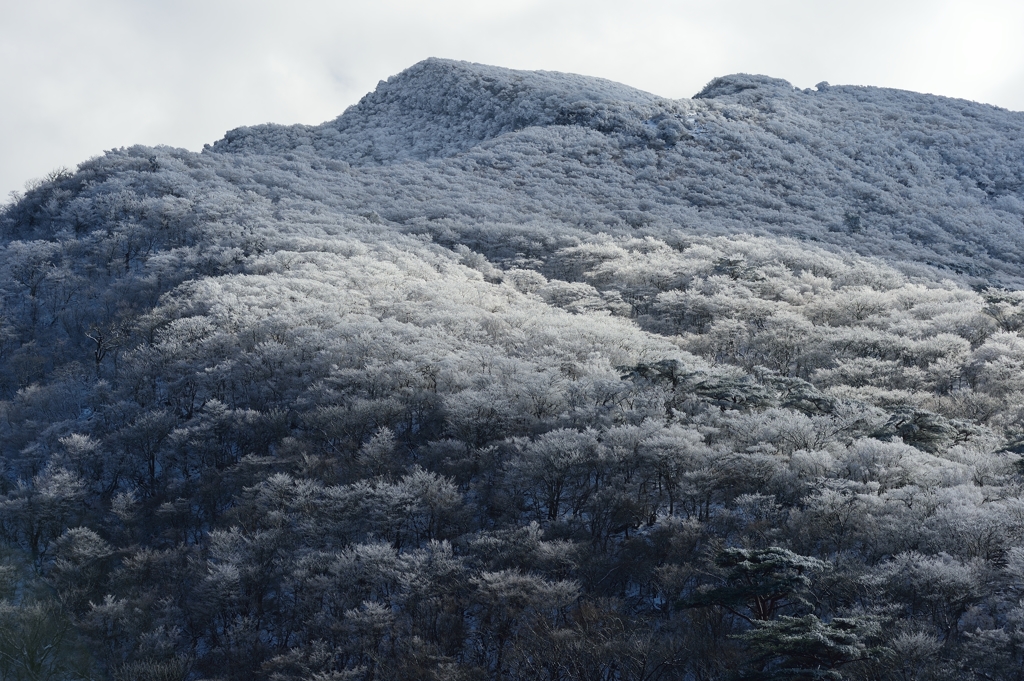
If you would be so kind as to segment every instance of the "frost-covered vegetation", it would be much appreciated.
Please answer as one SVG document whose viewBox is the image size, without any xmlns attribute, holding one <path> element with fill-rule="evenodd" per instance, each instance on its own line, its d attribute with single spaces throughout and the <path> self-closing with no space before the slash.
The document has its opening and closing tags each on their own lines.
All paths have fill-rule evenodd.
<svg viewBox="0 0 1024 681">
<path fill-rule="evenodd" d="M 429 60 L 389 80 L 336 120 L 322 126 L 240 128 L 199 154 L 168 148 L 129 148 L 50 174 L 0 215 L 0 679 L 636 679 L 1023 679 L 1024 655 L 1024 372 L 1024 114 L 912 93 L 824 85 L 807 92 L 764 77 L 732 76 L 714 81 L 693 100 L 671 101 L 600 80 Z"/>
</svg>

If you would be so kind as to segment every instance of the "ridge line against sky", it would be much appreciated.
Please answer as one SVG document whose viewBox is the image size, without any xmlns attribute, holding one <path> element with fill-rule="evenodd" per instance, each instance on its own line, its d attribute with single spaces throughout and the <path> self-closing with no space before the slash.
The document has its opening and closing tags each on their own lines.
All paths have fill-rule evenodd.
<svg viewBox="0 0 1024 681">
<path fill-rule="evenodd" d="M 0 199 L 58 166 L 70 167 L 105 150 L 134 144 L 182 146 L 196 151 L 231 128 L 267 122 L 316 124 L 333 118 L 389 76 L 431 55 L 513 68 L 554 70 L 603 77 L 670 98 L 690 97 L 712 78 L 738 72 L 763 73 L 807 88 L 820 81 L 897 88 L 973 100 L 1024 111 L 1024 4 L 1005 0 L 869 0 L 822 3 L 809 0 L 707 2 L 643 0 L 630 4 L 603 0 L 473 2 L 442 0 L 428 4 L 397 0 L 373 2 L 298 0 L 293 2 L 86 0 L 46 0 L 36 3 L 0 0 L 0 84 L 6 96 L 0 119 Z"/>
</svg>

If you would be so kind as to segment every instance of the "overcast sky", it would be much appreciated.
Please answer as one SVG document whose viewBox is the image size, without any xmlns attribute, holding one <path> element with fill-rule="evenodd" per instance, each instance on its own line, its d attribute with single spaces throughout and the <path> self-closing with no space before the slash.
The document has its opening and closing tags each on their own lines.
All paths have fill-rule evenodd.
<svg viewBox="0 0 1024 681">
<path fill-rule="evenodd" d="M 1024 111 L 1024 3 L 1019 0 L 727 0 L 716 2 L 645 0 L 419 0 L 291 0 L 283 3 L 254 0 L 0 0 L 0 199 L 58 166 L 70 167 L 111 147 L 166 144 L 197 150 L 235 126 L 267 122 L 315 124 L 336 117 L 381 80 L 431 55 L 523 69 L 546 69 L 601 76 L 672 98 L 691 96 L 713 77 L 738 72 L 769 74 L 805 88 L 820 82 L 885 86 L 966 98 Z"/>
</svg>

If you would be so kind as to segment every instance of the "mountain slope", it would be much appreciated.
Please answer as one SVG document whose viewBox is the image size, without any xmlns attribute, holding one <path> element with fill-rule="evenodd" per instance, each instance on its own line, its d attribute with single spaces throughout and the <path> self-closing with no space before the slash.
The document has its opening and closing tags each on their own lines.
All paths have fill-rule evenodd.
<svg viewBox="0 0 1024 681">
<path fill-rule="evenodd" d="M 241 127 L 199 153 L 165 147 L 117 149 L 41 181 L 0 216 L 0 675 L 127 679 L 479 679 L 978 678 L 1019 681 L 1024 623 L 1020 575 L 1024 574 L 1024 295 L 1021 263 L 1023 115 L 967 102 L 872 88 L 820 86 L 808 92 L 764 76 L 734 75 L 714 80 L 692 100 L 671 100 L 592 78 L 429 59 L 388 80 L 339 117 L 322 125 Z"/>
</svg>

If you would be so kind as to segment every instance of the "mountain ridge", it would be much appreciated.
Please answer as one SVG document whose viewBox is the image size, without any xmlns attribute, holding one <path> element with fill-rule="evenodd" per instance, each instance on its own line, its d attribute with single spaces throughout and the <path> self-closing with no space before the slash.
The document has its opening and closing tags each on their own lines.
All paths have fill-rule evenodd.
<svg viewBox="0 0 1024 681">
<path fill-rule="evenodd" d="M 579 222 L 614 230 L 624 219 L 635 224 L 664 223 L 659 233 L 693 222 L 697 211 L 706 228 L 728 234 L 743 231 L 793 236 L 884 257 L 918 260 L 967 275 L 979 284 L 986 280 L 1016 285 L 1024 281 L 1020 259 L 1024 211 L 1024 116 L 985 105 L 901 91 L 847 86 L 801 91 L 782 80 L 741 74 L 715 79 L 692 100 L 669 100 L 597 79 L 546 73 L 540 75 L 442 60 L 427 60 L 389 80 L 335 120 L 318 126 L 243 128 L 230 132 L 205 153 L 303 154 L 373 171 L 373 166 L 420 162 L 448 164 L 445 172 L 466 175 L 475 192 L 506 192 L 493 158 L 499 148 L 521 159 L 517 138 L 543 135 L 551 168 L 564 157 L 561 172 L 580 178 L 573 189 L 585 211 Z M 587 180 L 586 156 L 621 159 L 603 166 L 596 184 Z M 457 205 L 465 203 L 457 190 L 434 192 L 435 200 Z M 627 185 L 635 190 L 635 198 L 607 198 Z M 381 207 L 377 212 L 404 221 L 409 217 Z M 511 207 L 526 197 L 508 197 L 502 203 Z M 534 202 L 529 212 L 550 212 Z"/>
</svg>

